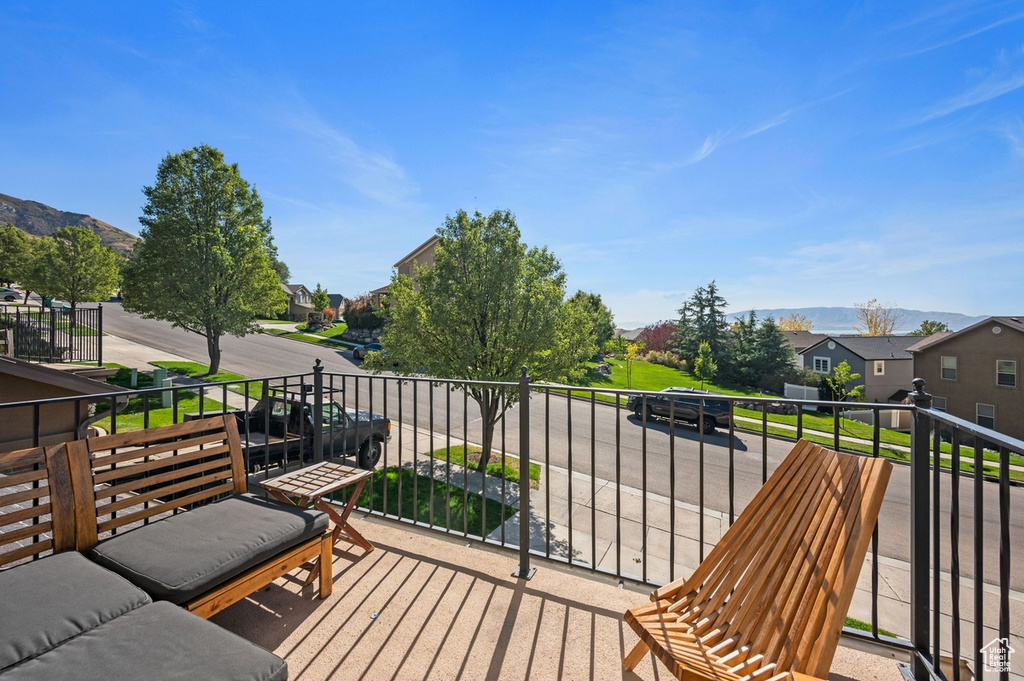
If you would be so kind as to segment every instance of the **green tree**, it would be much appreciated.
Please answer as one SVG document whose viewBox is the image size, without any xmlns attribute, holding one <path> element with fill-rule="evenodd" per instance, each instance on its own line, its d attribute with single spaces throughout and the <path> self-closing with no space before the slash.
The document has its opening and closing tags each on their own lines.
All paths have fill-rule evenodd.
<svg viewBox="0 0 1024 681">
<path fill-rule="evenodd" d="M 677 325 L 673 349 L 685 360 L 692 365 L 697 355 L 701 342 L 707 342 L 714 357 L 724 359 L 728 335 L 729 327 L 725 319 L 724 311 L 727 305 L 725 299 L 719 295 L 715 280 L 706 287 L 699 287 L 690 299 L 684 302 L 679 311 L 680 315 Z"/>
<path fill-rule="evenodd" d="M 713 380 L 717 374 L 718 370 L 718 366 L 714 359 L 710 344 L 706 342 L 700 342 L 697 354 L 693 364 L 693 375 L 701 381 L 701 388 L 703 388 L 704 382 Z"/>
<path fill-rule="evenodd" d="M 140 222 L 144 226 L 124 271 L 124 308 L 148 318 L 162 319 L 206 338 L 211 374 L 218 372 L 221 360 L 220 337 L 225 334 L 241 336 L 258 331 L 257 314 L 276 313 L 285 308 L 286 296 L 271 262 L 275 255 L 269 219 L 264 219 L 262 203 L 256 191 L 240 176 L 237 164 L 227 165 L 220 150 L 203 145 L 175 154 L 168 154 L 159 165 L 155 184 L 142 189 L 147 199 Z"/>
<path fill-rule="evenodd" d="M 524 365 L 528 367 L 532 380 L 572 380 L 582 377 L 586 360 L 596 351 L 590 319 L 582 303 L 565 300 L 565 277 L 559 261 L 545 248 L 529 248 L 520 241 L 520 232 L 512 213 L 498 210 L 487 216 L 459 211 L 438 230 L 439 241 L 432 266 L 418 268 L 413 278 L 395 272 L 390 283 L 384 331 L 380 339 L 386 353 L 371 353 L 364 366 L 375 371 L 390 370 L 409 376 L 421 369 L 437 378 L 495 382 L 516 382 Z M 495 423 L 518 399 L 517 388 L 475 383 L 465 387 L 480 409 L 484 466 L 491 452 Z"/>
<path fill-rule="evenodd" d="M 102 245 L 100 237 L 88 229 L 80 226 L 67 226 L 46 237 L 37 240 L 33 248 L 33 254 L 26 278 L 27 285 L 42 295 L 56 297 L 67 301 L 74 311 L 81 302 L 93 302 L 105 300 L 116 290 L 120 275 L 120 258 L 112 248 Z"/>
<path fill-rule="evenodd" d="M 603 304 L 600 295 L 579 290 L 570 299 L 581 304 L 591 318 L 597 348 L 603 348 L 607 342 L 615 336 L 615 327 L 612 314 L 609 308 Z"/>
<path fill-rule="evenodd" d="M 924 320 L 918 329 L 912 331 L 907 335 L 914 336 L 928 336 L 942 332 L 948 332 L 952 330 L 946 323 L 930 320 Z"/>
<path fill-rule="evenodd" d="M 276 257 L 276 255 L 271 255 L 270 260 L 270 266 L 277 274 L 281 283 L 284 284 L 288 283 L 290 279 L 290 271 L 287 265 Z"/>
<path fill-rule="evenodd" d="M 318 312 L 322 312 L 330 306 L 330 300 L 327 291 L 321 287 L 320 283 L 318 281 L 316 287 L 312 295 L 311 303 L 314 310 Z"/>
<path fill-rule="evenodd" d="M 15 282 L 21 282 L 31 258 L 32 250 L 32 239 L 24 232 L 16 227 L 10 222 L 0 228 L 0 284 L 8 286 Z"/>
<path fill-rule="evenodd" d="M 833 400 L 840 402 L 858 398 L 862 395 L 864 388 L 863 384 L 850 385 L 860 378 L 861 374 L 852 372 L 851 368 L 847 361 L 844 360 L 837 365 L 833 367 L 831 372 L 825 376 L 826 383 L 832 393 Z"/>
</svg>

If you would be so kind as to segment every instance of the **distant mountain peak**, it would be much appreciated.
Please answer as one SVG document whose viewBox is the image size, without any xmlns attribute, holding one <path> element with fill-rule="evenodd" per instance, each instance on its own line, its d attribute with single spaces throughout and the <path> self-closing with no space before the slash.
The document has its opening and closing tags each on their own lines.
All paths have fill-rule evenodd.
<svg viewBox="0 0 1024 681">
<path fill-rule="evenodd" d="M 793 314 L 805 317 L 812 323 L 812 332 L 826 335 L 857 334 L 856 327 L 860 324 L 855 307 L 808 307 L 798 308 L 754 309 L 759 320 L 771 316 L 777 320 Z M 970 316 L 958 313 L 934 311 L 924 311 L 900 308 L 896 308 L 897 312 L 902 314 L 898 327 L 895 331 L 895 335 L 902 335 L 918 329 L 923 321 L 928 320 L 945 323 L 954 331 L 962 329 L 986 318 L 987 316 Z M 727 314 L 729 320 L 744 318 L 749 314 L 750 310 Z"/>
<path fill-rule="evenodd" d="M 35 236 L 47 236 L 66 226 L 81 226 L 90 230 L 99 236 L 103 244 L 111 247 L 116 251 L 123 254 L 131 250 L 138 237 L 114 226 L 85 214 L 62 211 L 35 201 L 21 199 L 0 193 L 0 225 L 10 222 L 26 233 Z"/>
</svg>

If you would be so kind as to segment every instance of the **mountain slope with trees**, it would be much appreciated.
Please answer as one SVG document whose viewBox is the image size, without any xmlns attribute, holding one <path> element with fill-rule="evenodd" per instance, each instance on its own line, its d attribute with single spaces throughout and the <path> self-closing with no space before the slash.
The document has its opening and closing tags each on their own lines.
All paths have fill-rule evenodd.
<svg viewBox="0 0 1024 681">
<path fill-rule="evenodd" d="M 33 236 L 48 236 L 67 226 L 81 226 L 99 236 L 102 245 L 109 246 L 122 255 L 131 250 L 138 237 L 88 215 L 63 211 L 38 202 L 20 199 L 0 193 L 0 224 L 11 223 L 26 233 Z"/>
</svg>

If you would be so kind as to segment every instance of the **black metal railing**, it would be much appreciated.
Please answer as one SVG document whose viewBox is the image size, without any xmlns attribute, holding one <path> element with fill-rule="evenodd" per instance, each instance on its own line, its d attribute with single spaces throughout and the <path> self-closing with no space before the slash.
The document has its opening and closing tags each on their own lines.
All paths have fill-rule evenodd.
<svg viewBox="0 0 1024 681">
<path fill-rule="evenodd" d="M 102 305 L 92 308 L 76 307 L 73 311 L 69 308 L 14 306 L 0 306 L 0 330 L 9 330 L 10 344 L 8 351 L 11 356 L 27 361 L 52 363 L 71 362 L 95 362 L 101 366 L 103 362 L 102 351 Z"/>
<path fill-rule="evenodd" d="M 1020 621 L 1024 573 L 1013 547 L 1024 545 L 1020 524 L 1024 502 L 1012 479 L 1024 474 L 1024 443 L 932 409 L 920 383 L 910 404 L 858 404 L 872 425 L 855 426 L 848 418 L 849 403 L 724 396 L 730 414 L 712 430 L 693 426 L 712 414 L 700 399 L 694 413 L 676 413 L 673 400 L 666 418 L 650 416 L 645 407 L 658 393 L 531 384 L 525 370 L 514 384 L 327 373 L 319 365 L 310 373 L 222 383 L 177 385 L 82 397 L 0 405 L 0 443 L 13 421 L 33 425 L 21 447 L 46 443 L 46 415 L 61 405 L 110 432 L 228 411 L 237 413 L 248 470 L 264 478 L 323 459 L 357 459 L 333 421 L 325 428 L 316 427 L 317 419 L 300 419 L 274 442 L 257 436 L 270 431 L 270 411 L 253 409 L 268 395 L 298 394 L 316 415 L 333 402 L 353 414 L 378 413 L 391 419 L 390 438 L 384 439 L 377 473 L 366 485 L 360 507 L 366 512 L 518 551 L 517 576 L 529 578 L 539 557 L 656 587 L 689 573 L 702 559 L 799 437 L 866 456 L 892 458 L 897 464 L 863 572 L 867 577 L 849 613 L 860 622 L 844 632 L 848 639 L 908 660 L 915 677 L 959 678 L 966 662 L 978 676 L 989 662 L 981 650 L 990 640 L 1022 635 L 1010 630 L 1011 622 Z M 499 391 L 504 409 L 493 430 L 492 469 L 470 470 L 477 446 L 484 441 L 480 411 L 469 390 L 485 387 Z M 351 417 L 343 428 L 353 428 L 356 443 L 370 436 L 371 422 Z M 910 433 L 897 434 L 880 425 L 902 421 L 910 425 Z M 518 485 L 499 471 L 518 470 Z"/>
</svg>

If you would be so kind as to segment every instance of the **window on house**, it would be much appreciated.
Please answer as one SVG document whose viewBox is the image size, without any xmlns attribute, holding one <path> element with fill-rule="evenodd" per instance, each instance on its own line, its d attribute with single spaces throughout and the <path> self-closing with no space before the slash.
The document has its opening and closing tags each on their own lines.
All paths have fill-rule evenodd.
<svg viewBox="0 0 1024 681">
<path fill-rule="evenodd" d="M 976 423 L 980 426 L 991 429 L 995 428 L 994 420 L 995 414 L 995 409 L 994 405 L 980 403 L 976 403 Z"/>
<path fill-rule="evenodd" d="M 997 360 L 997 382 L 998 386 L 1016 387 L 1017 383 L 1017 362 L 1014 360 Z"/>
<path fill-rule="evenodd" d="M 884 360 L 876 360 L 874 363 L 874 375 L 879 376 L 884 375 L 885 371 L 885 364 Z"/>
<path fill-rule="evenodd" d="M 830 357 L 813 357 L 813 370 L 818 373 L 822 373 L 826 374 L 830 372 Z"/>
<path fill-rule="evenodd" d="M 957 380 L 957 356 L 941 356 L 941 378 L 947 380 Z"/>
<path fill-rule="evenodd" d="M 947 410 L 947 398 L 937 396 L 933 396 L 933 408 L 939 411 L 946 412 Z"/>
</svg>

